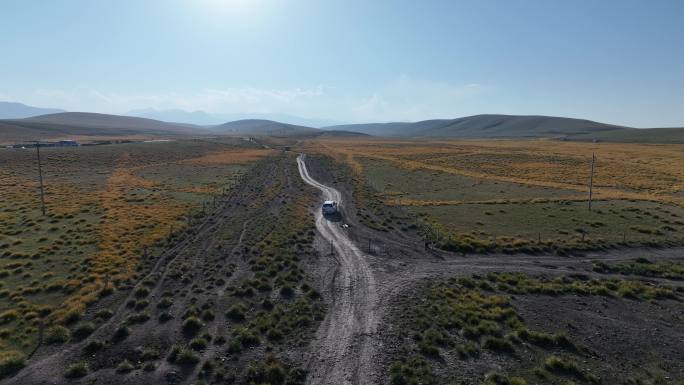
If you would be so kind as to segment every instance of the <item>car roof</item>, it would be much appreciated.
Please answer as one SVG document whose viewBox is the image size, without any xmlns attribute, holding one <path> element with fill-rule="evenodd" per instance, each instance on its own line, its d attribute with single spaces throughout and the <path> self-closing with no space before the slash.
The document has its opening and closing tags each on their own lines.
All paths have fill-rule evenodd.
<svg viewBox="0 0 684 385">
<path fill-rule="evenodd" d="M 334 204 L 335 202 L 331 200 L 327 200 L 329 201 L 324 201 L 324 204 Z"/>
</svg>

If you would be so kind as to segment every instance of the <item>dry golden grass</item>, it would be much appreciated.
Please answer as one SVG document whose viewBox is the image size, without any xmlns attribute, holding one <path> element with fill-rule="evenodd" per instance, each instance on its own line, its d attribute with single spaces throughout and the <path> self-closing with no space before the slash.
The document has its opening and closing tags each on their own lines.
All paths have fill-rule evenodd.
<svg viewBox="0 0 684 385">
<path fill-rule="evenodd" d="M 87 305 L 97 300 L 97 294 L 104 285 L 103 280 L 106 276 L 113 281 L 124 280 L 130 278 L 139 262 L 141 251 L 167 236 L 173 230 L 180 230 L 187 224 L 179 218 L 194 208 L 190 204 L 174 201 L 169 195 L 170 190 L 152 181 L 140 177 L 133 174 L 143 169 L 163 165 L 158 162 L 132 167 L 117 167 L 108 178 L 104 189 L 100 194 L 100 206 L 104 209 L 105 219 L 98 225 L 98 232 L 100 236 L 99 251 L 93 258 L 93 270 L 96 280 L 81 287 L 77 294 L 67 299 L 64 307 L 54 314 L 60 321 L 72 311 L 82 312 Z M 176 163 L 200 166 L 240 164 L 246 164 L 272 154 L 272 150 L 252 149 L 231 149 L 184 160 Z M 127 202 L 128 192 L 137 189 L 145 189 L 150 191 L 143 204 Z M 204 194 L 218 193 L 214 188 L 196 185 L 172 189 L 175 191 Z M 130 161 L 128 153 L 123 153 L 119 163 L 127 165 Z M 170 167 L 172 163 L 162 163 Z"/>
<path fill-rule="evenodd" d="M 245 149 L 241 150 L 232 150 L 212 153 L 207 155 L 182 161 L 181 163 L 199 165 L 244 164 L 260 159 L 273 153 L 273 150 L 267 149 Z"/>
<path fill-rule="evenodd" d="M 540 203 L 557 202 L 580 201 L 587 201 L 587 195 L 582 196 L 578 195 L 574 196 L 559 198 L 544 198 L 522 199 L 506 199 L 478 200 L 421 200 L 405 198 L 389 198 L 384 201 L 385 204 L 397 206 L 439 206 L 465 204 L 501 204 L 508 203 L 512 204 L 519 203 Z"/>
<path fill-rule="evenodd" d="M 594 191 L 596 199 L 635 199 L 659 201 L 684 205 L 684 196 L 680 195 L 684 187 L 684 145 L 660 145 L 570 142 L 547 140 L 446 140 L 442 141 L 426 140 L 366 139 L 347 138 L 343 139 L 320 139 L 303 144 L 307 151 L 329 154 L 338 160 L 344 160 L 360 174 L 364 168 L 358 160 L 362 158 L 382 159 L 407 170 L 424 169 L 478 178 L 536 186 L 574 190 L 579 192 L 587 192 L 592 152 L 597 156 L 596 170 L 594 178 Z"/>
<path fill-rule="evenodd" d="M 72 315 L 81 313 L 87 305 L 95 301 L 106 278 L 112 285 L 132 278 L 141 259 L 143 250 L 166 238 L 170 231 L 180 230 L 187 223 L 184 217 L 201 207 L 203 201 L 220 192 L 242 166 L 269 155 L 271 150 L 243 148 L 241 143 L 178 142 L 46 149 L 43 160 L 46 190 L 47 217 L 41 216 L 37 190 L 35 152 L 28 150 L 9 150 L 0 154 L 0 161 L 8 167 L 0 167 L 0 188 L 2 192 L 0 203 L 0 253 L 8 259 L 0 259 L 0 270 L 13 260 L 32 261 L 32 266 L 22 268 L 30 278 L 22 279 L 17 275 L 2 280 L 0 288 L 6 292 L 0 299 L 0 309 L 17 309 L 22 319 L 34 314 L 42 306 L 48 305 L 54 308 L 48 319 L 52 322 L 62 322 Z M 26 350 L 31 346 L 31 339 L 35 337 L 32 322 L 16 322 L 2 326 L 12 330 L 10 339 L 0 338 L 0 347 Z M 31 280 L 43 277 L 39 284 L 31 284 Z M 58 288 L 49 291 L 49 286 Z"/>
</svg>

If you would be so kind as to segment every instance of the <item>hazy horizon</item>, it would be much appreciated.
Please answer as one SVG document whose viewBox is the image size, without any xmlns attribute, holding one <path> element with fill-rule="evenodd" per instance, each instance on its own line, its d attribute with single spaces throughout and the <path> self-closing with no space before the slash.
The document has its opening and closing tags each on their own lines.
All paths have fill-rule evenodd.
<svg viewBox="0 0 684 385">
<path fill-rule="evenodd" d="M 81 0 L 67 0 L 33 4 L 11 0 L 0 5 L 5 21 L 0 26 L 3 60 L 0 64 L 0 100 L 14 101 L 33 106 L 77 111 L 122 114 L 141 109 L 202 111 L 215 115 L 261 114 L 284 115 L 342 123 L 409 121 L 486 114 L 543 115 L 570 117 L 637 127 L 684 127 L 683 61 L 684 27 L 677 18 L 684 10 L 684 3 L 676 1 L 643 2 L 622 1 L 555 3 L 540 1 L 486 2 L 406 2 L 223 0 L 122 1 L 96 4 Z"/>
<path fill-rule="evenodd" d="M 210 126 L 242 120 L 269 120 L 284 123 L 319 128 L 342 126 L 392 123 L 411 123 L 420 122 L 416 120 L 394 120 L 353 122 L 335 121 L 313 117 L 297 116 L 284 113 L 210 113 L 202 110 L 188 111 L 177 109 L 166 110 L 146 109 L 139 109 L 121 113 L 106 113 L 94 111 L 74 111 L 62 110 L 15 118 L 20 119 L 60 113 L 96 113 L 144 118 L 173 123 L 179 123 L 203 126 Z M 424 118 L 420 121 L 439 120 L 448 120 L 483 115 L 528 116 L 546 116 L 544 115 L 525 115 L 488 113 L 462 116 Z M 49 109 L 39 106 L 28 106 L 20 102 L 0 101 L 0 103 L 18 103 L 30 108 Z M 635 128 L 680 128 L 684 125 L 665 127 L 632 127 Z M 582 117 L 554 116 L 559 118 L 586 119 Z M 0 116 L 0 119 L 15 119 L 14 117 L 10 118 Z M 174 116 L 184 116 L 188 118 L 174 118 Z M 597 123 L 614 124 L 610 122 L 599 122 Z"/>
</svg>

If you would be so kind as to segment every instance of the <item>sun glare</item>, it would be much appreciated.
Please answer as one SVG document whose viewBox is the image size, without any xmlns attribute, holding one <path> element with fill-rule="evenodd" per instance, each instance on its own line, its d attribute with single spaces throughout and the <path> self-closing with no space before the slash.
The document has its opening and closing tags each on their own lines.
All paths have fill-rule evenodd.
<svg viewBox="0 0 684 385">
<path fill-rule="evenodd" d="M 229 18 L 234 25 L 252 24 L 261 19 L 265 16 L 266 10 L 262 5 L 266 2 L 262 0 L 186 0 L 187 7 L 189 12 L 198 14 L 203 19 L 205 23 L 225 23 Z"/>
<path fill-rule="evenodd" d="M 197 2 L 202 4 L 206 7 L 213 11 L 226 12 L 243 12 L 252 8 L 260 1 L 254 0 L 200 0 Z"/>
</svg>

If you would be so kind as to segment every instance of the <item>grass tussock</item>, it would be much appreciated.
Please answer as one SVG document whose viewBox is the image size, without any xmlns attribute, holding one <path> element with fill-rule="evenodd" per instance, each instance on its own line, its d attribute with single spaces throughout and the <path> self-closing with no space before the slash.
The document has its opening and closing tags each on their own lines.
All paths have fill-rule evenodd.
<svg viewBox="0 0 684 385">
<path fill-rule="evenodd" d="M 17 372 L 25 366 L 25 357 L 23 353 L 16 351 L 8 351 L 6 352 L 0 353 L 0 379 L 10 376 Z"/>
<path fill-rule="evenodd" d="M 41 215 L 34 182 L 25 177 L 35 173 L 34 160 L 27 152 L 9 151 L 0 154 L 0 181 L 4 187 L 0 212 L 0 308 L 6 309 L 0 315 L 0 326 L 7 326 L 23 338 L 3 339 L 0 351 L 18 350 L 27 353 L 37 338 L 37 333 L 31 332 L 37 313 L 48 327 L 62 325 L 72 329 L 75 338 L 81 338 L 78 331 L 73 330 L 88 307 L 125 286 L 136 275 L 141 262 L 146 262 L 188 224 L 181 218 L 200 210 L 203 202 L 236 183 L 237 178 L 250 164 L 272 153 L 268 150 L 256 149 L 240 140 L 222 139 L 215 141 L 180 141 L 150 145 L 141 143 L 77 148 L 46 148 L 45 168 L 47 216 Z M 147 288 L 136 290 L 139 310 L 144 309 Z M 48 170 L 61 170 L 56 175 Z M 46 311 L 46 301 L 51 309 Z"/>
<path fill-rule="evenodd" d="M 421 291 L 420 300 L 411 301 L 403 311 L 401 328 L 412 337 L 402 346 L 403 356 L 409 357 L 397 361 L 390 368 L 390 381 L 394 384 L 422 384 L 436 383 L 432 367 L 454 359 L 469 360 L 478 360 L 483 354 L 515 357 L 532 352 L 553 352 L 534 370 L 541 375 L 553 375 L 570 377 L 583 382 L 598 383 L 599 379 L 581 368 L 569 357 L 583 355 L 583 348 L 575 344 L 565 331 L 551 332 L 530 328 L 511 303 L 511 296 L 529 294 L 551 296 L 573 295 L 622 297 L 634 300 L 653 300 L 677 298 L 676 292 L 671 288 L 647 285 L 642 282 L 613 279 L 594 280 L 580 274 L 553 277 L 533 276 L 520 273 L 502 273 L 492 272 L 483 276 L 479 275 L 451 279 L 426 285 Z M 526 379 L 496 374 L 482 380 L 487 384 L 525 384 Z"/>
</svg>

